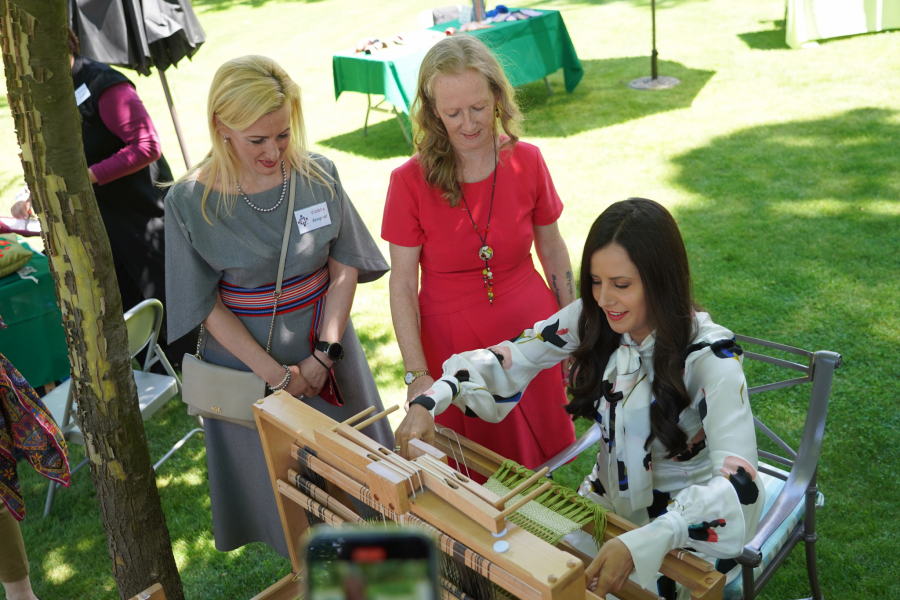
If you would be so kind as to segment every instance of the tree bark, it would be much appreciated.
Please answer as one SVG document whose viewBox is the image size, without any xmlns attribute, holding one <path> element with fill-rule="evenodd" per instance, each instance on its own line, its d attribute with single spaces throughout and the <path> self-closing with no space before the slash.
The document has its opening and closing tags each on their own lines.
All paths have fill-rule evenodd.
<svg viewBox="0 0 900 600">
<path fill-rule="evenodd" d="M 156 583 L 162 583 L 167 599 L 183 599 L 183 593 L 148 451 L 127 344 L 127 335 L 110 247 L 88 175 L 80 128 L 81 118 L 76 105 L 66 37 L 68 19 L 65 0 L 0 0 L 0 34 L 10 107 L 14 119 L 25 176 L 41 226 L 65 327 L 80 422 L 120 598 L 128 599 Z"/>
</svg>

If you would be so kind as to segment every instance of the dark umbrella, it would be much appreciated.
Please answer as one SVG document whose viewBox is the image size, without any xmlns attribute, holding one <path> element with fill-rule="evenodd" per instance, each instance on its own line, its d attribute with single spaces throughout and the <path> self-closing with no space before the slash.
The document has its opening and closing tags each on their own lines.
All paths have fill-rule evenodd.
<svg viewBox="0 0 900 600">
<path fill-rule="evenodd" d="M 165 74 L 166 68 L 176 65 L 183 57 L 191 58 L 205 40 L 205 35 L 188 0 L 68 0 L 71 27 L 79 38 L 82 55 L 97 61 L 136 70 L 140 74 L 150 76 L 151 68 L 157 67 L 186 166 L 190 167 L 188 154 Z"/>
</svg>

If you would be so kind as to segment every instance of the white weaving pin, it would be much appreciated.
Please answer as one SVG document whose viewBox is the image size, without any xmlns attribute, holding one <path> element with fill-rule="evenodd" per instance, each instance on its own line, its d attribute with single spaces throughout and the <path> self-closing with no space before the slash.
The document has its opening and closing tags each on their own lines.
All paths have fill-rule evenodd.
<svg viewBox="0 0 900 600">
<path fill-rule="evenodd" d="M 295 219 L 300 235 L 332 224 L 329 211 L 326 203 L 323 202 L 294 212 Z"/>
</svg>

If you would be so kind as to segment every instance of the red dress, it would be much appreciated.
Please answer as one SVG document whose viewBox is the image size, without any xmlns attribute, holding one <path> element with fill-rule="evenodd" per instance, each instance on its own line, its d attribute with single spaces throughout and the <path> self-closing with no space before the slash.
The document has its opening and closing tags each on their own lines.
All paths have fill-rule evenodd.
<svg viewBox="0 0 900 600">
<path fill-rule="evenodd" d="M 556 300 L 535 268 L 531 253 L 535 225 L 550 225 L 560 217 L 563 207 L 538 147 L 519 141 L 515 148 L 501 153 L 487 243 L 495 252 L 489 263 L 494 276 L 494 302 L 490 306 L 482 274 L 484 263 L 477 255 L 482 245 L 462 202 L 454 209 L 425 180 L 416 156 L 392 172 L 382 224 L 382 239 L 403 247 L 422 246 L 420 257 L 421 279 L 419 297 L 422 343 L 429 371 L 437 378 L 442 371 L 442 363 L 453 354 L 490 346 L 512 338 L 559 309 Z M 517 406 L 502 423 L 494 424 L 466 416 L 454 405 L 436 418 L 437 422 L 518 463 L 533 469 L 575 441 L 574 425 L 563 408 L 567 401 L 560 369 L 543 370 L 531 383 Z M 487 224 L 494 173 L 480 182 L 463 184 L 463 192 L 481 233 Z"/>
</svg>

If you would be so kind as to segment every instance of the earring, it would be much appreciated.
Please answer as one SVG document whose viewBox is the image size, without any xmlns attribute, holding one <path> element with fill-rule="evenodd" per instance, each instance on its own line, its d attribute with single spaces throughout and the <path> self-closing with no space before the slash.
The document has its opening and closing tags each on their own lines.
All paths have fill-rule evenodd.
<svg viewBox="0 0 900 600">
<path fill-rule="evenodd" d="M 223 135 L 223 143 L 228 143 L 228 138 Z"/>
<path fill-rule="evenodd" d="M 499 103 L 495 108 L 495 116 L 496 118 L 500 118 L 501 114 L 500 107 Z"/>
</svg>

